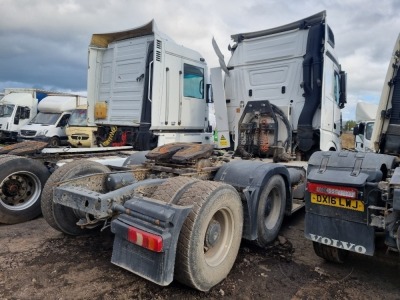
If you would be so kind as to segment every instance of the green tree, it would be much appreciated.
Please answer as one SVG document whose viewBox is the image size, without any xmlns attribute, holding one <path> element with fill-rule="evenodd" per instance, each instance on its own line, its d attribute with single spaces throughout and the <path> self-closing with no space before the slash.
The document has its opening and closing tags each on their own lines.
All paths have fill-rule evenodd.
<svg viewBox="0 0 400 300">
<path fill-rule="evenodd" d="M 356 121 L 352 120 L 349 120 L 345 122 L 344 125 L 344 126 L 343 130 L 346 131 L 351 131 L 354 126 L 356 125 Z"/>
</svg>

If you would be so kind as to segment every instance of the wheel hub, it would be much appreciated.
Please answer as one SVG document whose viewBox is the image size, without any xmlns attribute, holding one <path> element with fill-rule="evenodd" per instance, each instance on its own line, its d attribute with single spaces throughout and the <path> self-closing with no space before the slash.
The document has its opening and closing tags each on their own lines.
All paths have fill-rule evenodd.
<svg viewBox="0 0 400 300">
<path fill-rule="evenodd" d="M 16 207 L 22 205 L 24 205 L 26 201 L 29 201 L 32 194 L 30 190 L 33 184 L 30 179 L 24 176 L 16 175 L 12 175 L 5 179 L 2 183 L 0 187 L 0 199 L 4 204 L 12 207 Z"/>
<path fill-rule="evenodd" d="M 209 247 L 213 247 L 217 242 L 221 234 L 221 226 L 219 222 L 215 220 L 212 220 L 209 225 L 207 229 L 205 241 L 206 246 Z"/>
<path fill-rule="evenodd" d="M 18 182 L 13 180 L 14 181 L 7 182 L 4 187 L 5 189 L 4 193 L 10 196 L 16 196 L 18 194 L 19 186 Z"/>
<path fill-rule="evenodd" d="M 26 192 L 26 184 L 24 184 L 24 180 L 18 176 L 11 178 L 4 183 L 1 193 L 6 197 L 6 202 L 7 202 L 11 205 L 17 205 L 21 200 L 21 195 L 24 195 Z"/>
</svg>

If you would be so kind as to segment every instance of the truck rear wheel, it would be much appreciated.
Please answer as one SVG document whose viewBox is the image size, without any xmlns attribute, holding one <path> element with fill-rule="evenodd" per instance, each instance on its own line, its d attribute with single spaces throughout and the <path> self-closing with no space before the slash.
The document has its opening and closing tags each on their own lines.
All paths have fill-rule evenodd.
<svg viewBox="0 0 400 300">
<path fill-rule="evenodd" d="M 176 204 L 177 201 L 179 201 L 181 195 L 193 184 L 199 180 L 188 177 L 181 176 L 177 176 L 169 179 L 159 186 L 157 188 L 153 193 L 152 198 L 168 203 Z"/>
<path fill-rule="evenodd" d="M 286 199 L 286 194 L 285 183 L 282 177 L 278 175 L 275 175 L 271 177 L 261 193 L 257 215 L 257 226 L 258 236 L 255 242 L 259 247 L 264 247 L 273 241 L 277 237 L 284 218 Z"/>
<path fill-rule="evenodd" d="M 315 254 L 320 257 L 328 261 L 329 261 L 337 263 L 344 263 L 349 253 L 347 250 L 345 250 L 330 246 L 322 244 L 317 242 L 313 242 L 313 246 Z"/>
<path fill-rule="evenodd" d="M 195 183 L 186 191 L 182 195 L 177 205 L 193 205 L 193 209 L 189 214 L 184 223 L 180 234 L 178 242 L 175 272 L 175 276 L 178 281 L 202 291 L 207 291 L 227 277 L 234 263 L 239 249 L 242 235 L 243 221 L 243 213 L 241 200 L 239 195 L 235 189 L 231 186 L 217 182 L 204 181 L 200 181 Z"/>
<path fill-rule="evenodd" d="M 41 214 L 40 201 L 42 190 L 50 174 L 47 168 L 39 162 L 31 159 L 17 156 L 6 155 L 0 157 L 0 223 L 13 224 L 27 221 L 39 216 Z"/>
<path fill-rule="evenodd" d="M 58 231 L 71 235 L 81 235 L 87 233 L 89 229 L 84 229 L 78 226 L 77 223 L 82 216 L 78 212 L 73 209 L 53 202 L 53 188 L 58 182 L 77 177 L 87 175 L 98 173 L 105 173 L 110 171 L 109 168 L 97 162 L 86 160 L 77 160 L 72 162 L 71 162 L 64 165 L 59 168 L 51 175 L 43 189 L 41 205 L 43 215 L 48 224 Z"/>
</svg>

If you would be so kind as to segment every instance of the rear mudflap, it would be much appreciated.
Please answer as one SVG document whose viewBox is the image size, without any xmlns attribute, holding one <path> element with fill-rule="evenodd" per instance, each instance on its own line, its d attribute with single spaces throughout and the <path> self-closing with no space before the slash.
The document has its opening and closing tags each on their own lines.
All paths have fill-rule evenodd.
<svg viewBox="0 0 400 300">
<path fill-rule="evenodd" d="M 310 240 L 323 244 L 341 249 L 372 256 L 374 254 L 375 246 L 375 232 L 374 228 L 362 223 L 347 221 L 347 220 L 324 216 L 314 214 L 307 211 L 305 221 L 305 237 Z"/>
<path fill-rule="evenodd" d="M 184 221 L 191 210 L 191 206 L 178 206 L 146 198 L 135 197 L 131 200 L 126 202 L 123 207 L 125 212 L 116 219 L 111 222 L 111 230 L 115 235 L 111 262 L 131 272 L 158 284 L 164 286 L 170 284 L 173 279 L 176 251 L 179 234 Z M 156 252 L 133 243 L 128 240 L 128 232 L 130 227 L 161 237 L 163 241 L 163 246 L 161 252 Z M 114 210 L 121 211 L 121 207 Z"/>
</svg>

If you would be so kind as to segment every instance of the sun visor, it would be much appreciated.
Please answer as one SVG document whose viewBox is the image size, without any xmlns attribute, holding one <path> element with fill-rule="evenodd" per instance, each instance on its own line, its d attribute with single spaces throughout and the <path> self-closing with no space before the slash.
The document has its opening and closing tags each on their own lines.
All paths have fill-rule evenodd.
<svg viewBox="0 0 400 300">
<path fill-rule="evenodd" d="M 231 35 L 232 40 L 235 42 L 240 43 L 242 40 L 247 39 L 255 38 L 259 37 L 278 33 L 296 29 L 303 28 L 316 24 L 320 23 L 324 21 L 326 17 L 326 10 L 301 20 L 285 25 L 270 29 L 263 30 L 259 31 L 246 33 L 242 33 Z"/>
<path fill-rule="evenodd" d="M 90 46 L 95 47 L 99 47 L 104 48 L 108 47 L 109 44 L 113 42 L 132 38 L 149 35 L 153 34 L 154 31 L 156 31 L 156 26 L 154 20 L 153 20 L 148 23 L 142 26 L 127 30 L 118 32 L 110 33 L 97 34 L 93 34 L 91 39 Z"/>
</svg>

